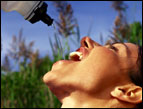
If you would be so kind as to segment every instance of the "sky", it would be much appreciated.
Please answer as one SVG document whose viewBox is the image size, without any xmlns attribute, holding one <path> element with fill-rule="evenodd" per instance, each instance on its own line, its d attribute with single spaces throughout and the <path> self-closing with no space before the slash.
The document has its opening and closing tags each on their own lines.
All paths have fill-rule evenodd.
<svg viewBox="0 0 143 109">
<path fill-rule="evenodd" d="M 28 21 L 27 21 L 18 13 L 14 11 L 10 12 L 5 12 L 1 9 L 1 39 L 2 47 L 1 58 L 3 58 L 7 52 L 8 49 L 12 40 L 12 36 L 14 35 L 18 36 L 19 30 L 23 28 L 23 37 L 25 37 L 27 43 L 31 42 L 29 41 L 33 41 L 35 42 L 34 47 L 34 49 L 39 49 L 40 52 L 43 56 L 48 53 L 50 54 L 51 53 L 51 49 L 49 43 L 49 37 L 51 37 L 52 39 L 55 30 L 54 30 L 53 26 L 48 27 L 47 25 L 41 22 L 38 22 L 34 24 L 32 24 Z M 111 7 L 111 2 L 107 1 L 67 1 L 72 4 L 71 5 L 73 9 L 74 13 L 74 17 L 77 18 L 80 30 L 80 32 L 81 38 L 85 36 L 87 36 L 90 26 L 92 26 L 91 29 L 90 36 L 91 38 L 101 44 L 99 35 L 102 33 L 103 38 L 105 43 L 105 41 L 110 37 L 107 36 L 111 33 L 109 31 L 113 28 L 114 24 L 114 21 L 117 15 L 117 12 L 112 8 Z M 127 1 L 125 2 L 128 6 L 126 13 L 128 22 L 131 23 L 135 21 L 138 21 L 142 23 L 142 1 Z M 57 20 L 58 18 L 58 14 L 51 1 L 46 1 L 47 5 L 48 3 L 48 8 L 47 13 L 53 18 Z M 79 47 L 73 46 L 73 50 L 77 49 Z"/>
</svg>

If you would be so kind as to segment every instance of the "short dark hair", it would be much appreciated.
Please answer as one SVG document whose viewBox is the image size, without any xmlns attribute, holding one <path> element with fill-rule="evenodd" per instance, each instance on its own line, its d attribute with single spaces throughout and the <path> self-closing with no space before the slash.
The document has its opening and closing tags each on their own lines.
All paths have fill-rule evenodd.
<svg viewBox="0 0 143 109">
<path fill-rule="evenodd" d="M 142 57 L 142 46 L 138 46 L 138 57 L 136 62 L 138 67 L 138 68 L 137 72 L 135 72 L 129 73 L 130 78 L 133 83 L 138 86 L 142 87 L 143 86 L 142 77 L 143 72 L 142 68 L 143 70 Z M 138 104 L 137 103 L 137 108 L 142 108 L 143 107 L 143 103 L 142 102 Z"/>
</svg>

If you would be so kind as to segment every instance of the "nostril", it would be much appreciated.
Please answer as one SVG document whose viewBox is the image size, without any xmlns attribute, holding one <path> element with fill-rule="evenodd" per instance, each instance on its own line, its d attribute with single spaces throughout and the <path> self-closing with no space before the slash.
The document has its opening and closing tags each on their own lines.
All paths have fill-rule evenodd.
<svg viewBox="0 0 143 109">
<path fill-rule="evenodd" d="M 89 48 L 87 43 L 88 42 L 84 41 L 84 45 L 88 48 Z"/>
</svg>

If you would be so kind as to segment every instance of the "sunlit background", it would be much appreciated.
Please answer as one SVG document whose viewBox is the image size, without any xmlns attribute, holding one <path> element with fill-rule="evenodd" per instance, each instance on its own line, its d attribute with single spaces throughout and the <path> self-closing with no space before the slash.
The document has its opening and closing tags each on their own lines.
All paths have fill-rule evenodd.
<svg viewBox="0 0 143 109">
<path fill-rule="evenodd" d="M 113 1 L 115 2 L 107 1 L 56 1 L 45 1 L 48 5 L 48 9 L 47 13 L 54 19 L 53 25 L 49 27 L 41 21 L 34 24 L 32 24 L 24 19 L 20 14 L 14 11 L 12 12 L 5 12 L 1 10 L 1 61 L 1 108 L 7 107 L 8 108 L 47 108 L 57 108 L 61 107 L 61 103 L 57 99 L 42 81 L 43 75 L 50 70 L 53 64 L 57 61 L 63 59 L 68 59 L 68 55 L 71 51 L 75 51 L 80 45 L 80 41 L 84 36 L 88 36 L 99 43 L 103 45 L 107 43 L 117 42 L 129 42 L 137 44 L 142 46 L 142 1 Z M 61 9 L 58 13 L 57 9 Z M 67 14 L 62 14 L 65 12 Z"/>
<path fill-rule="evenodd" d="M 113 28 L 114 22 L 115 17 L 117 16 L 117 12 L 111 8 L 111 2 L 105 1 L 69 1 L 69 3 L 71 3 L 74 13 L 73 13 L 76 19 L 77 18 L 80 30 L 80 34 L 81 38 L 87 35 L 88 35 L 92 38 L 99 43 L 101 43 L 99 37 L 102 34 L 104 41 L 104 42 L 108 39 L 109 31 Z M 8 44 L 11 42 L 13 34 L 14 35 L 18 35 L 19 30 L 23 28 L 23 37 L 25 37 L 27 42 L 31 41 L 35 41 L 34 48 L 41 50 L 40 51 L 41 55 L 45 55 L 48 51 L 49 55 L 51 49 L 49 45 L 49 38 L 47 37 L 53 37 L 54 31 L 54 30 L 53 26 L 48 27 L 47 25 L 42 22 L 41 21 L 34 24 L 32 24 L 24 19 L 20 14 L 14 11 L 8 13 L 1 10 L 1 34 L 2 42 L 1 40 L 2 46 L 2 54 L 1 52 L 2 57 L 4 56 L 8 49 L 10 45 Z M 127 19 L 129 23 L 133 22 L 134 21 L 140 21 L 142 24 L 142 2 L 140 1 L 129 1 L 124 2 L 126 3 L 128 7 L 126 11 Z M 48 10 L 47 12 L 50 16 L 56 20 L 58 19 L 58 14 L 52 2 L 48 1 L 47 2 L 48 6 Z M 74 50 L 78 47 L 73 45 L 71 50 Z"/>
</svg>

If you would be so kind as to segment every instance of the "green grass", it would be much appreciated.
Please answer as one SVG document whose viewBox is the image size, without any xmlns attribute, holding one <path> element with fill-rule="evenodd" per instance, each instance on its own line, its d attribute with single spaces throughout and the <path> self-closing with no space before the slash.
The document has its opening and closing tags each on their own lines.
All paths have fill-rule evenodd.
<svg viewBox="0 0 143 109">
<path fill-rule="evenodd" d="M 33 66 L 33 68 L 27 67 L 26 67 L 24 71 L 20 72 L 10 72 L 7 74 L 6 75 L 2 74 L 1 77 L 1 108 L 40 108 L 54 108 L 52 107 L 58 108 L 62 105 L 61 104 L 58 100 L 51 92 L 48 88 L 43 82 L 42 78 L 45 73 L 49 71 L 53 63 L 53 62 L 46 58 L 45 59 L 37 69 L 36 66 Z M 41 70 L 42 69 L 44 70 Z"/>
<path fill-rule="evenodd" d="M 13 72 L 11 71 L 4 74 L 1 73 L 1 108 L 59 108 L 61 107 L 61 103 L 59 101 L 52 93 L 44 83 L 42 79 L 45 73 L 52 69 L 51 68 L 54 62 L 55 62 L 61 59 L 68 59 L 68 54 L 71 48 L 70 49 L 69 41 L 73 42 L 73 44 L 77 46 L 78 49 L 80 42 L 80 31 L 78 23 L 76 22 L 77 26 L 75 27 L 75 31 L 71 30 L 72 32 L 72 36 L 64 38 L 62 40 L 64 44 L 62 45 L 59 37 L 59 33 L 55 33 L 54 38 L 54 43 L 49 37 L 49 41 L 51 48 L 51 53 L 53 53 L 53 60 L 46 56 L 39 59 L 37 57 L 35 61 L 31 61 L 31 65 L 27 64 L 29 63 L 23 62 L 19 63 L 19 68 L 20 68 L 18 72 Z M 138 44 L 142 46 L 142 24 L 139 22 L 135 22 L 131 24 L 129 28 L 130 30 L 128 34 L 124 39 L 123 36 L 119 34 L 118 37 L 124 41 Z M 19 44 L 23 43 L 23 38 Z M 5 67 L 9 67 L 7 63 Z M 59 30 L 56 27 L 55 30 Z M 17 47 L 19 45 L 17 45 L 13 47 Z M 18 53 L 13 56 L 18 55 Z M 89 32 L 90 34 L 90 30 L 89 28 Z M 16 43 L 14 42 L 14 44 L 18 44 Z M 27 58 L 24 59 L 28 60 Z M 21 53 L 20 50 L 19 53 Z"/>
</svg>

